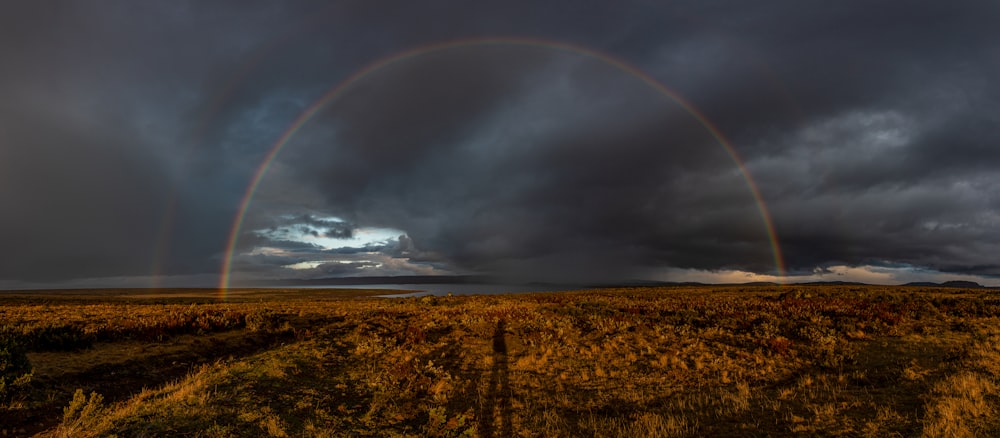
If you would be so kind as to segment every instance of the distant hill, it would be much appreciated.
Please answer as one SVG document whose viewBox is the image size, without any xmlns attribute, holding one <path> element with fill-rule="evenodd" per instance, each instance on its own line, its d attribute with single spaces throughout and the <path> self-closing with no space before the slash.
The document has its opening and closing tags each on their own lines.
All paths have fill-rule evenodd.
<svg viewBox="0 0 1000 438">
<path fill-rule="evenodd" d="M 938 287 L 970 288 L 983 288 L 985 287 L 975 282 L 969 281 L 959 281 L 947 281 L 942 283 L 926 282 L 911 282 L 902 285 L 904 286 Z"/>
<path fill-rule="evenodd" d="M 732 285 L 743 286 L 779 286 L 780 284 L 775 282 L 767 281 L 752 281 L 754 282 L 737 283 Z"/>
<path fill-rule="evenodd" d="M 244 285 L 252 287 L 339 286 L 385 284 L 515 284 L 522 285 L 571 287 L 587 288 L 681 286 L 778 286 L 779 283 L 763 281 L 725 284 L 709 284 L 694 282 L 673 282 L 642 280 L 628 280 L 616 283 L 584 283 L 512 282 L 505 278 L 480 275 L 457 275 L 423 276 L 408 276 L 339 277 L 308 279 L 263 280 Z M 942 283 L 926 282 L 910 282 L 900 286 L 971 288 L 987 288 L 977 283 L 970 281 L 947 281 Z M 866 286 L 868 283 L 840 281 L 814 281 L 816 282 L 790 283 L 788 285 L 819 286 L 823 285 L 840 286 Z"/>
<path fill-rule="evenodd" d="M 816 281 L 812 282 L 798 283 L 795 284 L 808 285 L 826 285 L 849 286 L 867 286 L 870 284 L 860 282 L 840 281 Z"/>
<path fill-rule="evenodd" d="M 693 282 L 670 282 L 639 280 L 628 280 L 616 283 L 585 283 L 525 282 L 513 282 L 506 278 L 480 275 L 437 275 L 423 276 L 415 275 L 413 276 L 379 276 L 357 277 L 338 277 L 307 279 L 259 280 L 251 283 L 253 287 L 302 286 L 330 286 L 386 284 L 502 284 L 547 287 L 555 286 L 563 288 L 568 287 L 591 288 L 631 287 L 677 286 L 702 286 L 706 284 Z"/>
</svg>

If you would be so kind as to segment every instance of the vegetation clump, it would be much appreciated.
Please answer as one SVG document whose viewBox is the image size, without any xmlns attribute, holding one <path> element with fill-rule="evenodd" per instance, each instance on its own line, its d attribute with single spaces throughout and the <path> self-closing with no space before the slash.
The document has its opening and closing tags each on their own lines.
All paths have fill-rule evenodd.
<svg viewBox="0 0 1000 438">
<path fill-rule="evenodd" d="M 8 334 L 0 333 L 0 402 L 7 403 L 30 382 L 33 374 L 31 366 L 25 351 L 16 338 Z"/>
</svg>

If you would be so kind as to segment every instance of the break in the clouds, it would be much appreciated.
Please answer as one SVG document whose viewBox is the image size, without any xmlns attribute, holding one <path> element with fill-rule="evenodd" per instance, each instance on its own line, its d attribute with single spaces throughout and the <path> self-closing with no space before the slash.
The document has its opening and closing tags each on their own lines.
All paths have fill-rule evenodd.
<svg viewBox="0 0 1000 438">
<path fill-rule="evenodd" d="M 643 279 L 729 282 L 779 279 L 778 250 L 791 280 L 856 280 L 884 283 L 962 279 L 997 285 L 1000 274 L 1000 87 L 999 6 L 990 2 L 771 2 L 766 6 L 729 2 L 379 2 L 111 2 L 90 5 L 73 2 L 7 2 L 0 9 L 0 257 L 0 287 L 215 285 L 225 258 L 232 256 L 233 282 L 375 275 L 487 274 L 528 281 L 606 281 Z M 243 217 L 237 222 L 244 195 L 276 142 L 313 103 L 344 81 L 351 81 L 289 138 L 264 173 Z M 242 223 L 230 254 L 228 239 L 236 222 Z M 770 214 L 774 235 L 769 234 L 762 207 Z"/>
</svg>

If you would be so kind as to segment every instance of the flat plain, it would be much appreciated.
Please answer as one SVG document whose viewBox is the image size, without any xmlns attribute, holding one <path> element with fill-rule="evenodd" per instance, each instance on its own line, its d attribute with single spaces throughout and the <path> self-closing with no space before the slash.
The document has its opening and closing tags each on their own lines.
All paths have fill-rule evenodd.
<svg viewBox="0 0 1000 438">
<path fill-rule="evenodd" d="M 0 436 L 276 436 L 483 436 L 665 436 L 1000 436 L 1000 297 L 995 290 L 920 287 L 783 285 L 767 286 L 616 288 L 529 294 L 398 298 L 378 298 L 385 290 L 266 289 L 232 290 L 222 302 L 216 290 L 165 290 L 55 291 L 0 294 Z"/>
</svg>

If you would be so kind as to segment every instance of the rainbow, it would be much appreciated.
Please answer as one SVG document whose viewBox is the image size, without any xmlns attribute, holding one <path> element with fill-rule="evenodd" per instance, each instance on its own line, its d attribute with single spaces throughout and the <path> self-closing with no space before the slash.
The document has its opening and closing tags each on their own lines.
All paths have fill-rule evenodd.
<svg viewBox="0 0 1000 438">
<path fill-rule="evenodd" d="M 284 37 L 254 50 L 246 62 L 242 63 L 228 79 L 220 90 L 212 95 L 198 118 L 199 122 L 195 127 L 192 140 L 180 155 L 180 163 L 187 163 L 198 145 L 202 144 L 213 122 L 250 74 L 259 65 L 264 62 L 267 56 L 279 49 L 291 38 L 292 34 L 288 34 Z M 179 196 L 176 189 L 172 189 L 169 195 L 159 222 L 153 249 L 150 288 L 159 288 L 163 286 L 163 264 L 168 258 L 170 250 L 170 235 L 173 229 Z"/>
<path fill-rule="evenodd" d="M 263 177 L 276 157 L 290 140 L 302 128 L 320 111 L 365 77 L 386 67 L 427 54 L 462 47 L 490 45 L 523 46 L 537 47 L 577 54 L 601 61 L 639 79 L 656 91 L 674 101 L 699 122 L 726 151 L 737 166 L 753 197 L 765 226 L 779 278 L 785 275 L 785 266 L 771 218 L 757 186 L 739 155 L 725 136 L 698 110 L 681 96 L 638 68 L 611 55 L 568 43 L 525 38 L 484 38 L 454 40 L 427 45 L 396 53 L 372 62 L 335 85 L 303 111 L 273 144 L 252 177 L 241 200 L 230 231 L 224 253 L 218 289 L 221 299 L 225 299 L 230 284 L 233 256 L 247 210 Z"/>
</svg>

